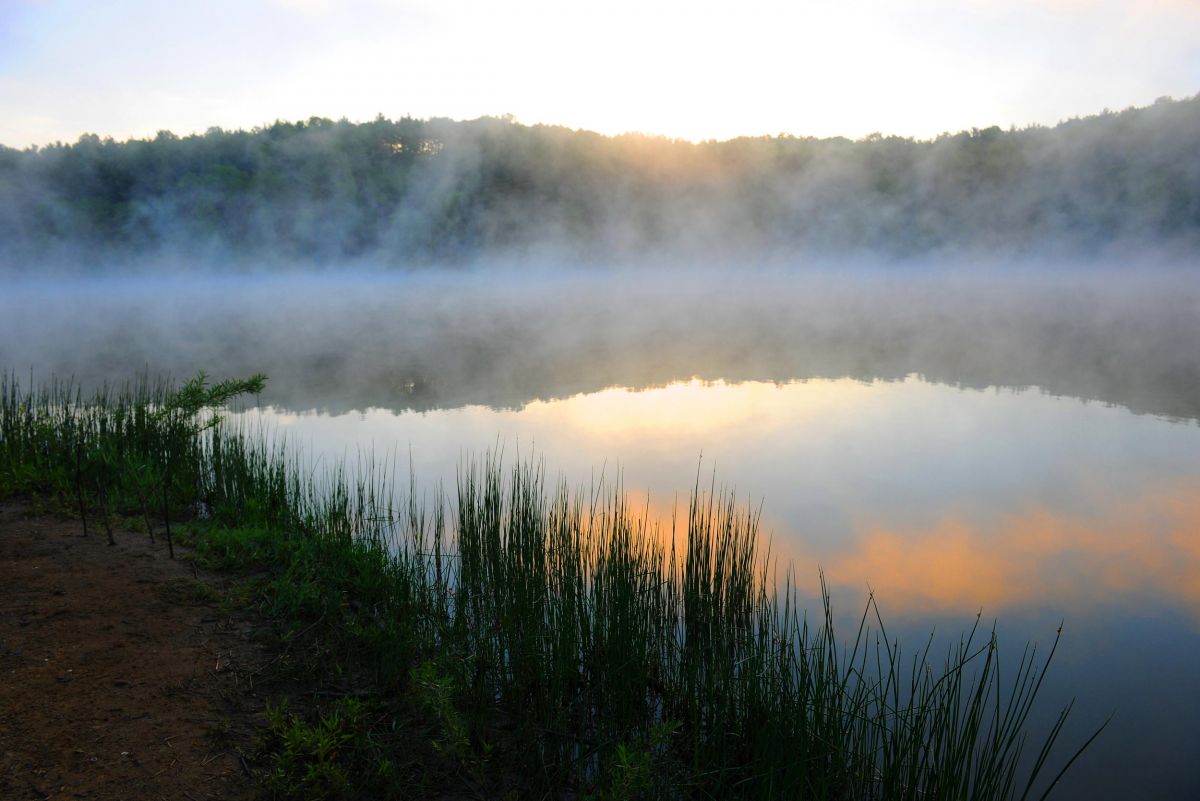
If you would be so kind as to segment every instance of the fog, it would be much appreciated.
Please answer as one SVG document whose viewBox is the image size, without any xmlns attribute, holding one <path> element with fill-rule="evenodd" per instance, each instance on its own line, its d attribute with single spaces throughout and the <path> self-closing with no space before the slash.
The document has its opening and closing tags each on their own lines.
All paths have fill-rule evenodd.
<svg viewBox="0 0 1200 801">
<path fill-rule="evenodd" d="M 530 271 L 494 265 L 473 271 L 226 276 L 54 278 L 9 280 L 0 302 L 0 366 L 41 379 L 73 377 L 88 387 L 145 372 L 183 377 L 204 369 L 216 378 L 264 372 L 271 378 L 264 402 L 295 410 L 426 409 L 478 404 L 504 408 L 616 386 L 645 388 L 683 379 L 781 381 L 842 377 L 891 380 L 917 373 L 927 380 L 971 387 L 1025 387 L 1127 407 L 1135 412 L 1183 418 L 1200 418 L 1200 284 L 1190 270 L 1123 262 L 1082 267 L 925 265 L 789 270 Z"/>
<path fill-rule="evenodd" d="M 975 387 L 1029 387 L 1178 418 L 1200 417 L 1200 272 L 1200 97 L 1023 130 L 978 129 L 923 142 L 877 135 L 858 141 L 781 136 L 694 144 L 634 135 L 612 137 L 503 119 L 277 123 L 261 129 L 117 142 L 86 135 L 76 144 L 0 152 L 0 368 L 75 377 L 88 386 L 139 372 L 230 376 L 263 371 L 272 377 L 267 402 L 294 409 L 425 409 L 480 404 L 503 408 L 615 386 L 643 388 L 682 379 L 790 381 L 826 377 L 893 380 L 915 373 L 932 381 Z"/>
<path fill-rule="evenodd" d="M 1052 127 L 946 135 L 928 143 L 878 135 L 855 142 L 789 136 L 694 144 L 642 136 L 607 137 L 504 119 L 313 121 L 126 143 L 85 136 L 75 144 L 0 153 L 0 369 L 35 385 L 54 376 L 86 390 L 143 375 L 270 378 L 257 415 L 378 410 L 355 417 L 307 416 L 309 428 L 403 447 L 414 430 L 452 461 L 451 436 L 467 416 L 490 426 L 495 415 L 398 413 L 516 408 L 616 387 L 645 390 L 679 381 L 921 380 L 1018 396 L 930 391 L 916 381 L 827 393 L 834 413 L 796 426 L 791 406 L 763 426 L 752 403 L 736 421 L 711 420 L 695 436 L 637 451 L 645 427 L 673 419 L 684 399 L 621 439 L 602 429 L 591 441 L 643 460 L 645 475 L 694 475 L 696 452 L 727 433 L 743 450 L 728 448 L 721 479 L 772 493 L 779 521 L 850 547 L 895 529 L 881 558 L 863 545 L 827 575 L 847 584 L 903 553 L 910 586 L 931 587 L 932 577 L 950 577 L 974 606 L 999 565 L 1012 568 L 991 584 L 1007 592 L 1026 576 L 1030 607 L 1048 603 L 1042 575 L 1108 592 L 1109 563 L 1146 568 L 1133 587 L 1171 585 L 1190 599 L 1197 470 L 1189 438 L 1200 420 L 1200 97 L 1101 115 Z M 1190 720 L 1142 680 L 1111 679 L 1105 632 L 1161 608 L 1110 593 L 1131 609 L 1106 608 L 1068 681 L 1094 684 L 1087 702 L 1127 692 L 1160 737 L 1122 736 L 1156 751 Z M 1124 648 L 1143 675 L 1154 629 L 1139 619 Z M 1196 654 L 1190 628 L 1160 647 L 1164 664 L 1186 664 Z M 1185 422 L 1177 425 L 1049 400 L 1028 389 Z M 577 459 L 590 458 L 569 430 L 539 428 Z M 1179 759 L 1154 773 L 1165 787 L 1191 781 Z M 870 531 L 821 524 L 884 510 Z M 955 411 L 971 421 L 957 436 L 936 436 Z M 1121 792 L 1111 771 L 1096 767 L 1085 781 Z M 1009 528 L 979 522 L 980 511 L 1013 517 Z M 870 415 L 872 403 L 893 403 L 892 414 Z"/>
<path fill-rule="evenodd" d="M 549 126 L 523 126 L 503 117 L 465 121 L 380 118 L 363 124 L 321 119 L 179 138 L 166 130 L 153 139 L 118 142 L 88 134 L 72 145 L 56 144 L 20 151 L 0 147 L 0 269 L 12 273 L 92 273 L 103 268 L 160 273 L 216 269 L 240 271 L 488 266 L 500 262 L 554 269 L 563 266 L 794 266 L 813 259 L 956 259 L 961 263 L 1002 255 L 1044 263 L 1149 249 L 1181 259 L 1191 259 L 1200 240 L 1200 97 L 1063 122 L 1054 128 L 971 130 L 923 141 L 875 135 L 856 141 L 782 135 L 697 144 L 638 135 L 613 137 Z"/>
</svg>

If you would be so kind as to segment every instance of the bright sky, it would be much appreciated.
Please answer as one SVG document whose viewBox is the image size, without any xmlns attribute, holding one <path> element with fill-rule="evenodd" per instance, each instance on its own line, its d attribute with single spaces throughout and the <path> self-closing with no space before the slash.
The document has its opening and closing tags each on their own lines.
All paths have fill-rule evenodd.
<svg viewBox="0 0 1200 801">
<path fill-rule="evenodd" d="M 20 147 L 57 140 L 74 141 L 83 131 L 123 138 L 167 129 L 186 134 L 216 125 L 231 128 L 316 116 L 368 120 L 376 115 L 467 118 L 510 113 L 523 123 L 547 122 L 612 134 L 634 130 L 697 140 L 769 133 L 861 136 L 874 131 L 924 137 L 975 126 L 1051 124 L 1068 117 L 1150 103 L 1159 96 L 1189 97 L 1200 91 L 1200 0 L 702 0 L 203 0 L 0 0 L 0 143 Z"/>
</svg>

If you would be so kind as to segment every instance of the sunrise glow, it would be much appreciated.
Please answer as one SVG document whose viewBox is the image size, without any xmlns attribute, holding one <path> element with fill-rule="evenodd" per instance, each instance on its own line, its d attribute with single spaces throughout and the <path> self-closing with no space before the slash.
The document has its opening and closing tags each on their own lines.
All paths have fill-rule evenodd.
<svg viewBox="0 0 1200 801">
<path fill-rule="evenodd" d="M 72 0 L 17 0 L 0 5 L 0 144 L 15 146 L 73 140 L 85 130 L 115 137 L 150 136 L 162 128 L 184 133 L 320 116 L 366 120 L 382 115 L 463 118 L 510 114 L 521 122 L 556 124 L 614 134 L 637 131 L 695 140 L 769 134 L 860 137 L 875 131 L 921 137 L 973 127 L 1051 124 L 1072 116 L 1152 102 L 1159 95 L 1190 96 L 1200 87 L 1200 7 L 1190 2 L 937 0 L 825 2 L 681 2 L 580 4 L 529 0 L 500 4 L 471 0 L 353 0 L 343 3 L 297 0 L 165 4 L 143 0 L 96 4 Z"/>
</svg>

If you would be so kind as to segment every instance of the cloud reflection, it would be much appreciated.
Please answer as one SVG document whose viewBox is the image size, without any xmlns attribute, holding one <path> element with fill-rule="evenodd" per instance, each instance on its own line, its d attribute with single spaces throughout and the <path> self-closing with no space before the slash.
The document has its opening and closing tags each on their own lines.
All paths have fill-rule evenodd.
<svg viewBox="0 0 1200 801">
<path fill-rule="evenodd" d="M 863 525 L 845 550 L 799 553 L 798 558 L 821 563 L 832 585 L 870 586 L 889 609 L 920 612 L 939 611 L 959 612 L 984 607 L 990 614 L 1012 606 L 1033 604 L 1067 609 L 1155 599 L 1185 609 L 1200 625 L 1200 479 L 1189 479 L 1111 499 L 1109 504 L 1083 516 L 1045 507 L 1033 507 L 986 522 L 955 513 L 927 527 L 898 527 L 879 521 Z"/>
</svg>

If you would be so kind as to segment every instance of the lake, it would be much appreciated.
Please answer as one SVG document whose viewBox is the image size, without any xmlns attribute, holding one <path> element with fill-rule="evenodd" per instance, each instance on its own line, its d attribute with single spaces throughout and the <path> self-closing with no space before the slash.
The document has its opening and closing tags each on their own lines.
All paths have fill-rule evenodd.
<svg viewBox="0 0 1200 801">
<path fill-rule="evenodd" d="M 143 371 L 222 376 L 264 372 L 272 379 L 260 405 L 231 415 L 232 422 L 265 427 L 299 447 L 317 464 L 368 454 L 393 462 L 403 485 L 411 463 L 420 490 L 451 489 L 462 460 L 502 450 L 506 462 L 541 459 L 550 478 L 577 487 L 620 484 L 644 513 L 664 522 L 696 483 L 726 487 L 763 512 L 761 530 L 781 564 L 792 564 L 801 592 L 813 599 L 823 570 L 839 613 L 851 622 L 872 590 L 892 634 L 914 651 L 930 636 L 949 643 L 981 613 L 986 626 L 997 619 L 1002 653 L 1015 663 L 1027 640 L 1047 649 L 1061 623 L 1064 635 L 1044 690 L 1042 726 L 1073 696 L 1077 703 L 1058 760 L 1115 712 L 1111 725 L 1064 779 L 1056 798 L 1200 797 L 1200 407 L 1200 290 L 1185 272 L 1024 269 L 687 272 L 489 272 L 154 277 L 12 281 L 0 305 L 0 367 L 76 377 L 85 386 Z"/>
</svg>

